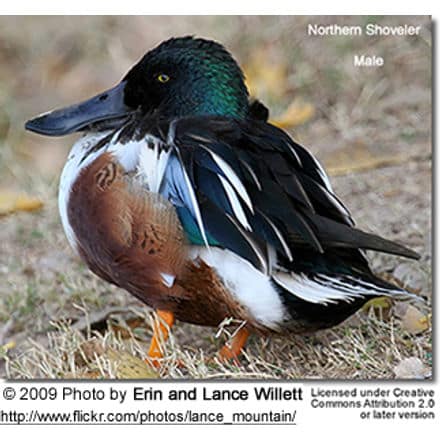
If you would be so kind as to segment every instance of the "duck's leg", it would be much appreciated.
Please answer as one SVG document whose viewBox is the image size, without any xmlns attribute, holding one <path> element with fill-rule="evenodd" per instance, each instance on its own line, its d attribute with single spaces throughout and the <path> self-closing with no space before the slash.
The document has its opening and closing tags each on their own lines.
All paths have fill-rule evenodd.
<svg viewBox="0 0 440 440">
<path fill-rule="evenodd" d="M 157 310 L 158 319 L 155 323 L 153 327 L 153 336 L 150 345 L 148 353 L 148 357 L 147 361 L 157 367 L 160 365 L 160 359 L 164 356 L 160 345 L 161 341 L 166 341 L 169 335 L 169 331 L 173 325 L 175 320 L 173 313 L 166 311 L 161 310 Z"/>
<path fill-rule="evenodd" d="M 231 342 L 223 346 L 219 352 L 218 358 L 223 362 L 228 362 L 233 361 L 239 364 L 238 357 L 242 350 L 250 334 L 249 330 L 245 327 L 241 327 L 233 337 Z"/>
</svg>

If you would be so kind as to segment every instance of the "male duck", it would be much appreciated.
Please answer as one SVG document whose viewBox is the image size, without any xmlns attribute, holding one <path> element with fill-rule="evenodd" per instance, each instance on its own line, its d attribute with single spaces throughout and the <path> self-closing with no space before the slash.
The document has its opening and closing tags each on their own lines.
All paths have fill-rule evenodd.
<svg viewBox="0 0 440 440">
<path fill-rule="evenodd" d="M 306 332 L 337 325 L 374 296 L 404 294 L 403 290 L 378 278 L 371 271 L 362 249 L 370 249 L 417 259 L 419 255 L 403 246 L 357 229 L 347 209 L 334 193 L 325 172 L 314 157 L 285 133 L 267 122 L 268 110 L 258 101 L 251 103 L 241 70 L 229 53 L 218 43 L 198 38 L 171 38 L 149 52 L 132 68 L 117 86 L 84 102 L 39 116 L 26 123 L 26 128 L 40 134 L 58 136 L 80 131 L 86 132 L 73 146 L 61 176 L 59 203 L 61 218 L 68 240 L 94 273 L 107 281 L 123 288 L 157 311 L 165 323 L 156 328 L 149 352 L 151 358 L 160 358 L 159 336 L 166 337 L 175 319 L 200 325 L 216 326 L 229 316 L 246 322 L 229 346 L 219 353 L 227 359 L 238 355 L 250 332 Z"/>
</svg>

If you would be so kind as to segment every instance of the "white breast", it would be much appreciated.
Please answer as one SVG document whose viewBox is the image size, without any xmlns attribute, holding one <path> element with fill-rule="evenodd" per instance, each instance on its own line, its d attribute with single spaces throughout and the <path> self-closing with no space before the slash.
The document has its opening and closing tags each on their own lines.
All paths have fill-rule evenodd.
<svg viewBox="0 0 440 440">
<path fill-rule="evenodd" d="M 168 161 L 170 153 L 161 148 L 161 143 L 160 139 L 148 135 L 138 141 L 130 141 L 123 144 L 110 142 L 109 146 L 107 151 L 114 154 L 118 161 L 127 172 L 136 171 L 137 177 L 141 178 L 144 184 L 146 190 L 153 192 L 158 193 Z"/>
</svg>

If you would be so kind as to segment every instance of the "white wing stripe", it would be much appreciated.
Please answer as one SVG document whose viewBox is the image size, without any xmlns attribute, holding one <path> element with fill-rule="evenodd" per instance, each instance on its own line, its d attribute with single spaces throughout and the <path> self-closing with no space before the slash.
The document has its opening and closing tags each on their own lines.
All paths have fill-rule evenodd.
<svg viewBox="0 0 440 440">
<path fill-rule="evenodd" d="M 257 186 L 258 190 L 262 191 L 262 187 L 260 182 L 255 172 L 249 164 L 243 161 L 239 162 L 244 166 L 245 166 L 247 170 L 253 179 L 255 183 Z"/>
<path fill-rule="evenodd" d="M 185 181 L 189 194 L 191 201 L 192 206 L 201 234 L 206 246 L 209 247 L 208 241 L 207 239 L 205 230 L 201 214 L 197 199 L 190 181 L 185 169 L 183 169 L 183 173 Z"/>
<path fill-rule="evenodd" d="M 200 209 L 195 193 L 188 175 L 180 157 L 180 152 L 176 149 L 177 155 L 178 153 L 180 165 L 184 179 L 185 184 L 187 188 L 191 203 L 194 216 L 196 217 L 196 221 L 198 225 L 202 238 L 207 248 L 209 248 L 209 244 L 207 239 L 205 230 L 202 218 Z"/>
<path fill-rule="evenodd" d="M 341 214 L 348 219 L 353 227 L 354 223 L 354 222 L 351 216 L 351 215 L 347 209 L 337 197 L 329 189 L 325 194 L 330 202 Z"/>
<path fill-rule="evenodd" d="M 249 223 L 245 213 L 238 198 L 237 198 L 236 194 L 234 190 L 227 180 L 222 176 L 218 176 L 222 184 L 225 191 L 234 213 L 237 219 L 246 230 L 253 231 Z"/>
<path fill-rule="evenodd" d="M 230 220 L 252 248 L 255 254 L 258 258 L 261 264 L 262 270 L 261 270 L 264 274 L 268 274 L 271 269 L 268 265 L 268 262 L 265 255 L 263 254 L 261 249 L 257 243 L 253 239 L 245 230 L 243 230 L 233 217 L 226 213 L 227 218 Z"/>
<path fill-rule="evenodd" d="M 263 213 L 261 211 L 260 213 L 270 225 L 283 247 L 285 253 L 289 260 L 289 261 L 293 261 L 293 257 L 291 253 L 290 249 L 284 238 L 282 234 L 272 221 Z"/>
<path fill-rule="evenodd" d="M 201 145 L 205 150 L 209 152 L 213 159 L 220 168 L 224 173 L 226 177 L 249 208 L 253 214 L 254 211 L 252 203 L 248 193 L 242 182 L 228 163 L 215 153 L 210 150 L 202 145 Z"/>
<path fill-rule="evenodd" d="M 333 193 L 333 190 L 329 179 L 325 171 L 319 161 L 310 153 L 309 154 L 310 156 L 314 162 L 315 163 L 318 174 L 320 175 L 325 186 L 329 191 L 329 192 Z"/>
</svg>

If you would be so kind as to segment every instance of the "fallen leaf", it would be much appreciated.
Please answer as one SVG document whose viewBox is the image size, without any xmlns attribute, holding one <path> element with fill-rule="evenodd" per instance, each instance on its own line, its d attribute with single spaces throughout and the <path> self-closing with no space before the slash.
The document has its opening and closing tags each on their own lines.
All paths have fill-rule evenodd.
<svg viewBox="0 0 440 440">
<path fill-rule="evenodd" d="M 115 363 L 116 371 L 116 375 L 118 379 L 150 379 L 159 378 L 159 375 L 157 371 L 151 367 L 144 361 L 124 351 L 118 351 L 111 349 L 107 349 L 107 355 L 111 362 Z"/>
<path fill-rule="evenodd" d="M 371 307 L 376 308 L 388 309 L 390 308 L 392 304 L 392 300 L 388 297 L 383 296 L 381 297 L 374 298 L 369 301 L 363 306 L 364 310 L 367 310 L 371 308 Z"/>
<path fill-rule="evenodd" d="M 283 97 L 287 89 L 287 68 L 285 64 L 279 61 L 277 62 L 273 62 L 273 58 L 267 49 L 261 48 L 252 53 L 248 61 L 244 66 L 244 72 L 247 86 L 251 96 L 260 96 L 265 94 L 278 99 Z"/>
<path fill-rule="evenodd" d="M 16 344 L 14 341 L 10 341 L 10 342 L 4 344 L 0 346 L 0 358 L 4 356 L 8 353 L 8 351 L 14 348 L 15 348 Z"/>
<path fill-rule="evenodd" d="M 6 192 L 0 192 L 0 216 L 3 215 L 10 214 L 17 211 L 32 211 L 40 209 L 43 205 L 42 201 L 37 198 L 31 197 L 25 194 L 5 191 Z"/>
<path fill-rule="evenodd" d="M 312 104 L 303 102 L 303 101 L 298 99 L 293 101 L 288 107 L 285 112 L 278 117 L 270 121 L 274 125 L 280 128 L 286 129 L 301 125 L 307 122 L 313 117 L 315 110 L 314 106 Z"/>
<path fill-rule="evenodd" d="M 412 334 L 417 334 L 421 333 L 429 328 L 429 320 L 427 316 L 426 316 L 415 307 L 409 304 L 402 319 L 401 324 L 402 328 Z"/>
<path fill-rule="evenodd" d="M 423 363 L 419 358 L 415 357 L 411 357 L 402 360 L 394 369 L 394 371 L 396 378 L 403 379 L 424 379 L 428 377 L 430 373 L 430 371 Z"/>
<path fill-rule="evenodd" d="M 381 319 L 389 319 L 391 312 L 391 308 L 394 302 L 388 297 L 382 296 L 384 297 L 377 297 L 372 299 L 365 304 L 362 309 L 366 312 L 368 312 L 372 309 L 377 317 Z"/>
<path fill-rule="evenodd" d="M 286 64 L 272 52 L 270 47 L 264 47 L 256 50 L 251 53 L 249 60 L 244 66 L 244 72 L 247 86 L 251 96 L 270 98 L 277 100 L 284 98 L 289 91 L 288 74 L 288 70 Z M 296 98 L 280 116 L 271 120 L 271 123 L 281 128 L 291 128 L 303 124 L 312 118 L 315 112 L 315 107 Z"/>
<path fill-rule="evenodd" d="M 2 346 L 3 349 L 7 351 L 11 349 L 15 348 L 16 344 L 15 341 L 11 341 L 7 343 Z"/>
</svg>

